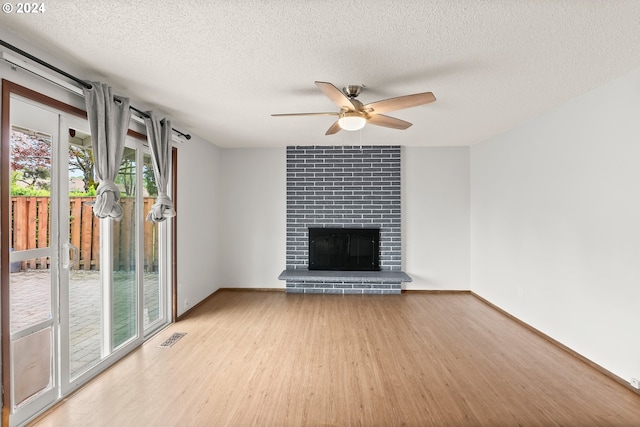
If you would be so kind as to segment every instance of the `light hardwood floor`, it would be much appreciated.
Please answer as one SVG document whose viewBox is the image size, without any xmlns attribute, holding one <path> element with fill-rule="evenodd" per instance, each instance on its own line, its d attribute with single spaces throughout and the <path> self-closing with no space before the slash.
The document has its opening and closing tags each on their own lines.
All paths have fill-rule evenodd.
<svg viewBox="0 0 640 427">
<path fill-rule="evenodd" d="M 431 294 L 411 293 L 394 296 L 291 295 L 280 292 L 220 291 L 182 320 L 162 332 L 35 423 L 36 427 L 57 426 L 182 426 L 526 426 L 640 426 L 640 396 L 577 359 L 467 293 L 453 294 Z M 170 349 L 156 347 L 174 332 L 188 333 Z"/>
</svg>

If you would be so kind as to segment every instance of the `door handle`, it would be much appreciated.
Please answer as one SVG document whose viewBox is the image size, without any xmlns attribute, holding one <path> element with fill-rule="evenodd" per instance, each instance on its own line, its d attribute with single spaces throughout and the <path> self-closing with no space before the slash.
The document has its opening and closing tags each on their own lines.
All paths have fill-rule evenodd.
<svg viewBox="0 0 640 427">
<path fill-rule="evenodd" d="M 79 249 L 74 245 L 68 242 L 63 243 L 62 264 L 63 269 L 70 269 L 78 263 Z"/>
</svg>

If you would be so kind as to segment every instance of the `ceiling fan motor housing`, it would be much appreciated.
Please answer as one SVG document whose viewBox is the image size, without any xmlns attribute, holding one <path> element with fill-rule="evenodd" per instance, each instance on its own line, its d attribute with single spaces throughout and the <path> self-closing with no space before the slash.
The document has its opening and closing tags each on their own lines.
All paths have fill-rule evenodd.
<svg viewBox="0 0 640 427">
<path fill-rule="evenodd" d="M 347 97 L 352 98 L 353 98 L 357 97 L 360 93 L 363 87 L 362 85 L 348 85 L 343 88 L 343 92 L 345 93 Z"/>
</svg>

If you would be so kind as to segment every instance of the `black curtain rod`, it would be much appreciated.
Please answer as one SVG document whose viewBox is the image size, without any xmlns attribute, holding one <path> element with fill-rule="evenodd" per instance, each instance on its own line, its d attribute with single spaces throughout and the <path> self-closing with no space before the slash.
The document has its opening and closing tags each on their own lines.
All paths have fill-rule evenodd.
<svg viewBox="0 0 640 427">
<path fill-rule="evenodd" d="M 0 45 L 1 45 L 47 68 L 72 80 L 85 88 L 90 89 L 92 88 L 92 84 L 78 78 L 46 62 L 4 41 L 0 39 Z M 191 134 L 186 134 L 172 127 L 172 131 L 173 131 L 188 140 L 191 140 Z M 148 118 L 148 114 L 132 106 L 129 107 L 142 116 Z"/>
</svg>

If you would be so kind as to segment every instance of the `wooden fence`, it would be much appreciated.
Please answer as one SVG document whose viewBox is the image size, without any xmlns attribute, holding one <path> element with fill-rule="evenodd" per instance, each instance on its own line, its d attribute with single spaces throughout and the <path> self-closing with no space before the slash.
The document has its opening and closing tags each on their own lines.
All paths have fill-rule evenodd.
<svg viewBox="0 0 640 427">
<path fill-rule="evenodd" d="M 11 229 L 11 248 L 15 251 L 42 248 L 50 246 L 49 238 L 50 230 L 50 197 L 14 196 L 11 198 L 12 208 Z M 92 207 L 86 204 L 96 199 L 92 197 L 70 197 L 70 243 L 78 248 L 78 261 L 73 268 L 80 270 L 100 270 L 100 234 L 99 219 L 93 215 Z M 135 200 L 131 198 L 121 198 L 120 202 L 124 213 L 122 221 L 113 221 L 114 245 L 114 271 L 133 271 L 135 267 L 135 210 Z M 144 271 L 158 271 L 158 243 L 157 228 L 154 224 L 144 221 Z M 12 271 L 18 269 L 50 269 L 50 259 L 46 257 L 24 261 L 18 266 L 12 265 Z M 148 197 L 143 199 L 143 211 L 145 215 L 156 200 Z"/>
</svg>

